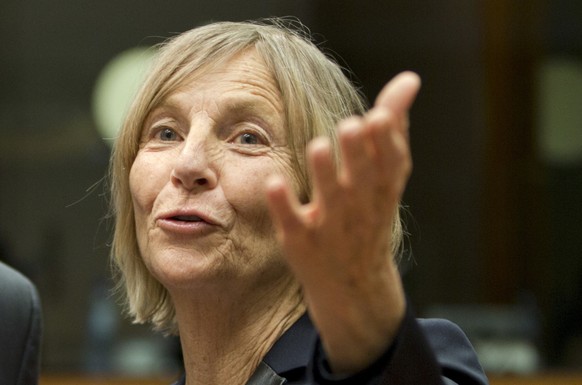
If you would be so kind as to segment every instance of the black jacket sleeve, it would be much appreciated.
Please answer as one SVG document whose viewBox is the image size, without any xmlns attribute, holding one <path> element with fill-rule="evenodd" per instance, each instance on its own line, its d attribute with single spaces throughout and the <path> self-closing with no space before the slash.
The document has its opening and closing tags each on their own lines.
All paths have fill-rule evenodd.
<svg viewBox="0 0 582 385">
<path fill-rule="evenodd" d="M 473 385 L 483 385 L 489 383 L 479 363 L 475 352 L 468 339 L 458 326 L 448 321 L 435 319 L 425 320 L 416 320 L 409 308 L 393 344 L 376 362 L 361 372 L 347 376 L 338 375 L 331 373 L 326 362 L 325 354 L 319 341 L 316 349 L 311 370 L 313 378 L 313 383 L 324 385 L 396 385 L 407 384 L 440 385 L 444 384 Z"/>
</svg>

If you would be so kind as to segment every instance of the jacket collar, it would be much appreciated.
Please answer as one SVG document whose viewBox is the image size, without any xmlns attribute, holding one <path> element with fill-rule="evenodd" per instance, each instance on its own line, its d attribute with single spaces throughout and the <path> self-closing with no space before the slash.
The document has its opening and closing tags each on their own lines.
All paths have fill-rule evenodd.
<svg viewBox="0 0 582 385">
<path fill-rule="evenodd" d="M 312 322 L 307 313 L 305 313 L 278 339 L 266 355 L 254 376 L 260 376 L 264 375 L 271 376 L 271 381 L 277 381 L 276 375 L 286 378 L 294 372 L 300 376 L 304 376 L 310 361 L 313 355 L 313 350 L 316 345 L 318 337 L 316 330 Z M 185 376 L 181 376 L 183 377 L 172 385 L 185 385 Z M 264 367 L 263 363 L 273 370 L 271 371 Z M 254 383 L 249 381 L 249 385 Z M 277 384 L 281 382 L 271 382 Z"/>
<path fill-rule="evenodd" d="M 263 360 L 268 365 L 277 373 L 284 376 L 286 372 L 301 369 L 305 370 L 313 356 L 313 352 L 318 336 L 314 326 L 307 313 L 305 313 L 276 341 Z"/>
</svg>

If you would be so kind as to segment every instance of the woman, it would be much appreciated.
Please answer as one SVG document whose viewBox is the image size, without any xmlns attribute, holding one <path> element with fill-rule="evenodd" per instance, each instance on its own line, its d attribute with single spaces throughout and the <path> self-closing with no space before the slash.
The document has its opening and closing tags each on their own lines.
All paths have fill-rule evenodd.
<svg viewBox="0 0 582 385">
<path fill-rule="evenodd" d="M 459 330 L 444 321 L 429 321 L 421 327 L 409 313 L 395 261 L 401 235 L 397 208 L 412 165 L 407 139 L 407 113 L 420 85 L 417 75 L 405 72 L 391 81 L 379 95 L 373 108 L 366 113 L 361 97 L 336 64 L 320 52 L 302 33 L 292 31 L 277 21 L 269 23 L 216 23 L 192 30 L 174 38 L 161 48 L 156 61 L 131 107 L 115 147 L 112 162 L 112 185 L 116 225 L 112 252 L 126 293 L 129 312 L 136 322 L 151 322 L 157 330 L 179 334 L 184 358 L 185 375 L 180 384 L 262 384 L 375 383 L 381 379 L 390 383 L 442 383 L 441 374 L 468 384 L 487 382 L 468 342 Z"/>
</svg>

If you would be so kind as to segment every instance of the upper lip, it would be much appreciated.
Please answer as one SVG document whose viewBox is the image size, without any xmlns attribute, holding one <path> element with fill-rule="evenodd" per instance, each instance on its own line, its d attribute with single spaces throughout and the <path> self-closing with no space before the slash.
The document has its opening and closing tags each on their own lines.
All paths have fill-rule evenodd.
<svg viewBox="0 0 582 385">
<path fill-rule="evenodd" d="M 214 225 L 219 225 L 219 221 L 214 218 L 209 214 L 196 209 L 178 209 L 164 212 L 159 215 L 156 219 L 167 220 L 176 220 L 195 219 L 197 218 L 209 224 Z"/>
</svg>

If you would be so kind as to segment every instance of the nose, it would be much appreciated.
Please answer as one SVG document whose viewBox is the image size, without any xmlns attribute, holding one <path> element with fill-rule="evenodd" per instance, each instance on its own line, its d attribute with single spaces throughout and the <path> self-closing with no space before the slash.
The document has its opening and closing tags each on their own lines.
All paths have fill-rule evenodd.
<svg viewBox="0 0 582 385">
<path fill-rule="evenodd" d="M 216 164 L 217 156 L 213 152 L 210 143 L 204 139 L 197 139 L 187 138 L 184 143 L 178 156 L 175 161 L 171 176 L 172 183 L 189 191 L 197 189 L 211 189 L 216 187 L 218 179 Z"/>
</svg>

